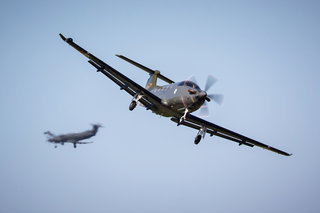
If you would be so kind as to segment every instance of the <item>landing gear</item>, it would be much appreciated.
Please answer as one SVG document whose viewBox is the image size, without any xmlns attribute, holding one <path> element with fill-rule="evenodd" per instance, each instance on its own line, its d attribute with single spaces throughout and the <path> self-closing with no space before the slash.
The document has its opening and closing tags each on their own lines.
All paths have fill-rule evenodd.
<svg viewBox="0 0 320 213">
<path fill-rule="evenodd" d="M 197 135 L 194 141 L 195 144 L 197 145 L 201 140 L 202 136 L 201 135 Z"/>
<path fill-rule="evenodd" d="M 205 126 L 202 126 L 199 130 L 199 131 L 196 137 L 195 138 L 194 142 L 196 145 L 200 142 L 203 137 L 204 139 L 207 129 Z"/>
<path fill-rule="evenodd" d="M 54 148 L 57 148 L 57 145 L 55 145 Z"/>
<path fill-rule="evenodd" d="M 77 147 L 76 143 L 73 143 L 75 149 Z"/>
<path fill-rule="evenodd" d="M 130 104 L 129 107 L 130 112 L 131 111 L 136 107 L 137 103 L 134 99 Z"/>
<path fill-rule="evenodd" d="M 137 93 L 134 97 L 132 101 L 129 106 L 129 110 L 131 111 L 136 107 L 138 102 L 142 97 L 143 96 L 139 93 Z"/>
<path fill-rule="evenodd" d="M 189 112 L 188 108 L 186 108 L 183 116 L 182 116 L 177 124 L 178 127 L 184 120 L 186 120 L 187 113 Z"/>
</svg>

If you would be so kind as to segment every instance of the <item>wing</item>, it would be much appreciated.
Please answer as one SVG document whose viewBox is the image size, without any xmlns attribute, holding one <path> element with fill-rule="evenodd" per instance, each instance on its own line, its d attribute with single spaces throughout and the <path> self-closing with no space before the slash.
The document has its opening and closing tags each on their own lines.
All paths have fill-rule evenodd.
<svg viewBox="0 0 320 213">
<path fill-rule="evenodd" d="M 215 135 L 229 140 L 237 143 L 240 145 L 246 145 L 250 147 L 257 146 L 282 155 L 288 156 L 292 155 L 280 150 L 252 139 L 232 131 L 212 123 L 195 116 L 190 114 L 188 114 L 186 119 L 187 120 L 180 124 L 183 125 L 200 130 L 203 126 L 206 127 L 206 132 L 210 134 L 211 136 Z M 179 120 L 180 119 L 174 117 L 170 119 L 178 124 Z"/>
<path fill-rule="evenodd" d="M 121 73 L 116 70 L 104 62 L 75 43 L 74 43 L 72 38 L 67 38 L 60 34 L 59 34 L 62 39 L 85 56 L 90 59 L 88 62 L 97 69 L 97 72 L 101 72 L 119 86 L 121 90 L 124 90 L 132 96 L 137 98 L 137 95 L 141 95 L 141 98 L 139 100 L 147 109 L 165 111 L 169 111 L 172 115 L 177 117 L 181 116 L 181 113 L 173 111 L 171 108 L 161 103 L 161 99 L 135 82 Z"/>
<path fill-rule="evenodd" d="M 77 144 L 87 144 L 92 143 L 94 142 L 74 142 Z"/>
</svg>

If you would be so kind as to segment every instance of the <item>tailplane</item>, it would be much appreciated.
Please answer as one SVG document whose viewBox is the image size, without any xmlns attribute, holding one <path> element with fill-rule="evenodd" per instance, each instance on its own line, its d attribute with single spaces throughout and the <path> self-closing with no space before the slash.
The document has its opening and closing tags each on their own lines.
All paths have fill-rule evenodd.
<svg viewBox="0 0 320 213">
<path fill-rule="evenodd" d="M 166 77 L 159 73 L 161 72 L 157 70 L 153 70 L 138 63 L 124 56 L 120 55 L 115 55 L 118 57 L 128 62 L 149 73 L 150 75 L 150 76 L 148 80 L 146 85 L 146 89 L 151 89 L 155 87 L 157 82 L 157 78 L 158 78 L 170 84 L 171 84 L 175 82 Z"/>
</svg>

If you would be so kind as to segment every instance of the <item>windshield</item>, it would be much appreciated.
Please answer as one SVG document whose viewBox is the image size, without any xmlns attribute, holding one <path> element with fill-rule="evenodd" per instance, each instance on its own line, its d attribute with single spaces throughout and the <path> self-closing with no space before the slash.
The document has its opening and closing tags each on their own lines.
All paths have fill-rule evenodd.
<svg viewBox="0 0 320 213">
<path fill-rule="evenodd" d="M 199 86 L 196 84 L 190 81 L 184 81 L 182 82 L 181 82 L 177 85 L 180 86 L 188 86 L 193 88 L 198 89 L 200 90 Z"/>
</svg>

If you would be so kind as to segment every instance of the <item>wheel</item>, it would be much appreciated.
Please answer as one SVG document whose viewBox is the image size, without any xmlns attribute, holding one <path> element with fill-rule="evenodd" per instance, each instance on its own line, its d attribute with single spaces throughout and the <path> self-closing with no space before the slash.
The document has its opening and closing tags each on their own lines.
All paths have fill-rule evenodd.
<svg viewBox="0 0 320 213">
<path fill-rule="evenodd" d="M 197 145 L 201 140 L 201 135 L 197 135 L 194 141 L 195 144 Z"/>
<path fill-rule="evenodd" d="M 129 110 L 131 111 L 136 107 L 137 103 L 136 101 L 132 101 L 129 106 Z"/>
</svg>

